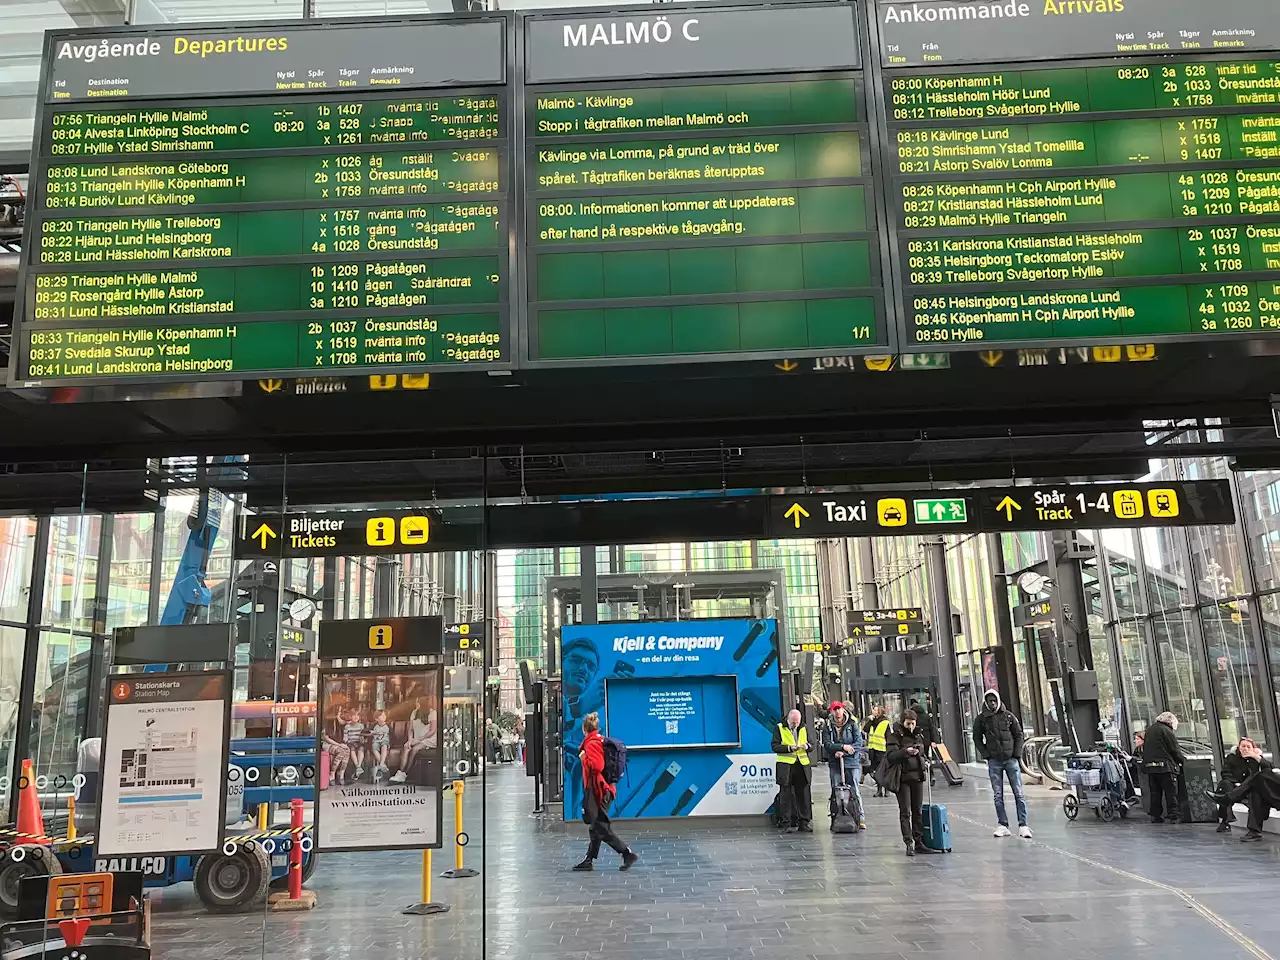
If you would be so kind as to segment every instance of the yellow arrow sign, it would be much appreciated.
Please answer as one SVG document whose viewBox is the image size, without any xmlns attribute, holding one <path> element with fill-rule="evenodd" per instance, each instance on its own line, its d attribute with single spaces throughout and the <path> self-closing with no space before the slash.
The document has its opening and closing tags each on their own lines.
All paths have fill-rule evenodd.
<svg viewBox="0 0 1280 960">
<path fill-rule="evenodd" d="M 265 551 L 267 547 L 268 538 L 275 539 L 278 535 L 264 521 L 260 526 L 252 535 L 251 539 L 260 540 L 260 548 Z"/>
<path fill-rule="evenodd" d="M 797 501 L 785 512 L 784 517 L 793 520 L 795 528 L 799 529 L 801 525 L 801 519 L 810 517 L 809 512 L 802 507 Z"/>
<path fill-rule="evenodd" d="M 994 367 L 1000 363 L 1003 358 L 1003 351 L 995 350 L 982 351 L 979 355 L 983 363 L 989 367 Z"/>
<path fill-rule="evenodd" d="M 799 364 L 787 358 L 780 363 L 775 363 L 775 368 L 783 372 L 791 372 L 798 368 Z"/>
<path fill-rule="evenodd" d="M 1005 511 L 1007 521 L 1012 522 L 1014 510 L 1021 511 L 1021 506 L 1009 496 L 1007 494 L 999 503 L 996 508 L 997 512 Z"/>
</svg>

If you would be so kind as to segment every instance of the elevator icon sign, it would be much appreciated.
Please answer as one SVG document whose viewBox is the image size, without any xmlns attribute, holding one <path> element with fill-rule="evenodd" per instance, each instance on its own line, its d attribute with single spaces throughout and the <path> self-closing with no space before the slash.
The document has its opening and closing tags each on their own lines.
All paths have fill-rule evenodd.
<svg viewBox="0 0 1280 960">
<path fill-rule="evenodd" d="M 376 624 L 369 627 L 368 635 L 368 645 L 371 650 L 390 650 L 393 642 L 393 630 L 390 624 Z"/>
</svg>

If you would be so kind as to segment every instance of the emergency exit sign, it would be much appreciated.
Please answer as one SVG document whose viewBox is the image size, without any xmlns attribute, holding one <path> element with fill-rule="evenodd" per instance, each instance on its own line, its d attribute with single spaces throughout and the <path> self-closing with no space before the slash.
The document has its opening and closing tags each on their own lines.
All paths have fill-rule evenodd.
<svg viewBox="0 0 1280 960">
<path fill-rule="evenodd" d="M 913 501 L 915 521 L 919 524 L 963 524 L 967 522 L 967 501 L 962 497 L 957 498 L 917 499 Z"/>
</svg>

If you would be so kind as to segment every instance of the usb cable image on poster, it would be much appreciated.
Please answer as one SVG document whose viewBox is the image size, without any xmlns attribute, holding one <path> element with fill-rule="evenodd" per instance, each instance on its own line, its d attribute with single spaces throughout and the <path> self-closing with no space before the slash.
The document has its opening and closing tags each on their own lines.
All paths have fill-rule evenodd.
<svg viewBox="0 0 1280 960">
<path fill-rule="evenodd" d="M 758 636 L 764 631 L 765 626 L 763 622 L 758 621 L 753 623 L 743 640 L 733 655 L 734 662 L 741 661 L 755 641 Z"/>
<path fill-rule="evenodd" d="M 698 789 L 697 785 L 690 785 L 682 794 L 672 811 L 671 816 L 679 816 L 698 793 Z"/>
<path fill-rule="evenodd" d="M 639 817 L 655 799 L 669 788 L 681 770 L 681 766 L 677 761 L 672 761 L 657 779 L 649 796 L 634 816 Z"/>
</svg>

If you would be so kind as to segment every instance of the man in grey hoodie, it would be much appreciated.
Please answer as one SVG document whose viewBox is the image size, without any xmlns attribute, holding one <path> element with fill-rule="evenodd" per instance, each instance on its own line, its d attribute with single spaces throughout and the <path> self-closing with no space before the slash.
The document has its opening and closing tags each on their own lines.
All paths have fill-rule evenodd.
<svg viewBox="0 0 1280 960">
<path fill-rule="evenodd" d="M 993 792 L 998 824 L 993 835 L 999 838 L 1011 836 L 1004 799 L 1004 780 L 1007 776 L 1014 795 L 1019 828 L 1018 835 L 1025 839 L 1031 839 L 1033 834 L 1027 823 L 1028 815 L 1021 776 L 1019 759 L 1023 748 L 1024 734 L 1018 718 L 1003 705 L 997 690 L 988 690 L 984 695 L 984 705 L 973 725 L 973 742 L 978 753 L 987 763 L 989 777 Z"/>
</svg>

